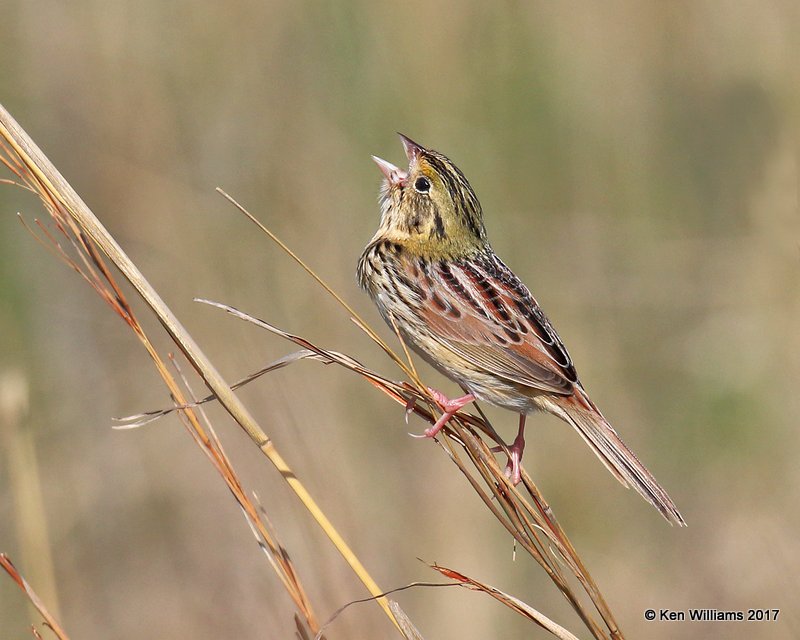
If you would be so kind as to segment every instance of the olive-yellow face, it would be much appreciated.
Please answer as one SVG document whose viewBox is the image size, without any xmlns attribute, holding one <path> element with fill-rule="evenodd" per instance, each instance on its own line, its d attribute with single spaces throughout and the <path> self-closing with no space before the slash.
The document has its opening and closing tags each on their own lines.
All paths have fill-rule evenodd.
<svg viewBox="0 0 800 640">
<path fill-rule="evenodd" d="M 385 176 L 381 191 L 381 231 L 409 244 L 451 254 L 482 247 L 487 241 L 482 219 L 480 205 L 466 178 L 445 156 L 423 147 L 401 135 L 410 167 L 405 171 L 380 158 L 373 158 Z"/>
</svg>

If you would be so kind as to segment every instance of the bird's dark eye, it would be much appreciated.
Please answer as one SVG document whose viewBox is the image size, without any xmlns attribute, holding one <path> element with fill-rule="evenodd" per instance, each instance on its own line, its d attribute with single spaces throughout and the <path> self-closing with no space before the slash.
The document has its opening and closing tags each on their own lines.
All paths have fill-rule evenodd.
<svg viewBox="0 0 800 640">
<path fill-rule="evenodd" d="M 430 192 L 431 184 L 428 178 L 424 177 L 418 177 L 414 183 L 415 190 L 421 193 L 425 193 Z"/>
</svg>

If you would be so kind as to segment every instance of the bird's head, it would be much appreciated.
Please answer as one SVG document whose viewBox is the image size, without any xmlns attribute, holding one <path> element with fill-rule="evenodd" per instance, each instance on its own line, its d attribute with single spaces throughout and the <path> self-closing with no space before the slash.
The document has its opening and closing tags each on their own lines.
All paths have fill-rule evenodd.
<svg viewBox="0 0 800 640">
<path fill-rule="evenodd" d="M 454 256 L 468 253 L 481 248 L 487 244 L 480 203 L 465 176 L 447 157 L 433 150 L 427 149 L 400 133 L 409 164 L 407 170 L 403 170 L 380 158 L 372 156 L 384 176 L 380 194 L 381 214 L 381 230 L 383 234 L 428 253 Z"/>
</svg>

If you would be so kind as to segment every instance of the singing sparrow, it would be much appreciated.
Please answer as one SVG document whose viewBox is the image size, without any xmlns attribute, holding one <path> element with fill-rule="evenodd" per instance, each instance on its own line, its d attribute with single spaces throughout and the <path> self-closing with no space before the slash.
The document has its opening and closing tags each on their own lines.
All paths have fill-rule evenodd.
<svg viewBox="0 0 800 640">
<path fill-rule="evenodd" d="M 625 486 L 631 485 L 671 523 L 686 524 L 668 494 L 623 442 L 590 399 L 579 380 L 571 359 L 559 336 L 527 288 L 497 256 L 488 242 L 480 203 L 463 173 L 443 154 L 423 147 L 401 134 L 409 165 L 405 171 L 380 158 L 373 157 L 384 176 L 380 193 L 381 222 L 378 230 L 363 252 L 357 270 L 359 284 L 370 295 L 385 320 L 400 331 L 403 340 L 442 373 L 459 384 L 467 395 L 452 400 L 438 392 L 432 391 L 444 413 L 424 435 L 434 437 L 460 408 L 476 398 L 520 414 L 518 434 L 509 448 L 508 476 L 515 484 L 519 482 L 526 415 L 539 409 L 555 415 L 574 427 L 609 470 Z"/>
</svg>

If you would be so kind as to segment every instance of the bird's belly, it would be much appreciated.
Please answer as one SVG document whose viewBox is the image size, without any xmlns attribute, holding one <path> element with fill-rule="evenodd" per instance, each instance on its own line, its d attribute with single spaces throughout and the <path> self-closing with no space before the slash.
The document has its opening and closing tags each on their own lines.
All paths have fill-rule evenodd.
<svg viewBox="0 0 800 640">
<path fill-rule="evenodd" d="M 527 414 L 539 409 L 534 399 L 540 393 L 535 390 L 504 379 L 481 369 L 459 356 L 445 349 L 435 340 L 421 336 L 416 339 L 403 331 L 403 338 L 419 355 L 441 373 L 455 382 L 478 399 L 493 405 L 519 413 Z"/>
<path fill-rule="evenodd" d="M 470 392 L 477 398 L 488 403 L 517 413 L 526 414 L 538 410 L 538 406 L 533 398 L 538 394 L 527 388 L 525 393 L 521 393 L 518 385 L 500 380 L 495 377 L 489 377 L 484 381 L 474 377 L 465 384 Z"/>
<path fill-rule="evenodd" d="M 405 343 L 436 369 L 479 399 L 493 405 L 519 413 L 530 413 L 539 409 L 534 397 L 541 394 L 535 390 L 501 378 L 484 370 L 443 346 L 430 333 L 428 328 L 419 322 L 418 317 L 411 309 L 389 304 L 385 293 L 381 292 L 374 298 L 384 319 L 390 327 L 397 326 Z"/>
</svg>

